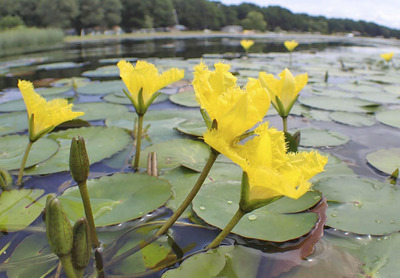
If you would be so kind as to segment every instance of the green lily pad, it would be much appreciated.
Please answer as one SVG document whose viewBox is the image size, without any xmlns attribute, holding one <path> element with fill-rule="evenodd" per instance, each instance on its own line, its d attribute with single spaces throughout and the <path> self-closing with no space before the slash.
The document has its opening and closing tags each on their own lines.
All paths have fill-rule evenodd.
<svg viewBox="0 0 400 278">
<path fill-rule="evenodd" d="M 86 121 L 91 121 L 105 119 L 111 115 L 120 115 L 129 111 L 128 107 L 122 105 L 109 103 L 99 102 L 90 102 L 86 103 L 78 103 L 73 106 L 74 111 L 80 111 L 86 113 L 79 118 Z"/>
<path fill-rule="evenodd" d="M 376 119 L 380 122 L 386 125 L 391 126 L 396 128 L 400 128 L 400 110 L 398 109 L 396 110 L 390 110 L 379 112 L 376 115 Z"/>
<path fill-rule="evenodd" d="M 51 88 L 40 89 L 36 90 L 36 92 L 44 97 L 50 96 L 52 95 L 56 95 L 63 94 L 72 90 L 72 88 L 70 87 L 49 87 Z"/>
<path fill-rule="evenodd" d="M 209 146 L 202 142 L 186 139 L 176 139 L 152 145 L 143 150 L 140 157 L 140 161 L 139 165 L 143 168 L 147 167 L 147 159 L 148 153 L 153 152 L 157 152 L 158 168 L 161 170 L 171 169 L 177 167 L 182 163 L 188 162 L 189 163 L 205 162 L 209 156 Z"/>
<path fill-rule="evenodd" d="M 327 226 L 359 234 L 366 234 L 379 235 L 388 234 L 400 230 L 400 216 L 398 212 L 400 208 L 400 196 L 397 188 L 385 183 L 370 179 L 365 179 L 352 176 L 338 176 L 336 177 L 330 177 L 320 180 L 315 183 L 314 189 L 320 190 L 328 201 L 328 209 L 326 213 L 328 217 Z"/>
<path fill-rule="evenodd" d="M 8 269 L 7 272 L 8 277 L 18 277 L 22 278 L 41 277 L 46 277 L 58 266 L 58 259 L 56 255 L 51 252 L 45 233 L 29 235 L 25 238 L 17 245 L 7 263 L 13 264 L 15 266 Z"/>
<path fill-rule="evenodd" d="M 9 101 L 1 103 L 0 104 L 0 112 L 7 112 L 22 111 L 26 111 L 26 107 L 24 102 L 23 99 L 18 99 L 16 100 Z"/>
<path fill-rule="evenodd" d="M 379 105 L 373 102 L 368 101 L 355 98 L 329 97 L 331 96 L 313 96 L 309 97 L 300 97 L 299 99 L 300 103 L 306 106 L 319 109 L 333 111 L 358 112 L 367 112 L 372 110 Z"/>
<path fill-rule="evenodd" d="M 168 201 L 167 205 L 171 210 L 175 211 L 178 207 L 181 204 L 195 184 L 197 180 L 200 175 L 200 171 L 204 168 L 205 163 L 198 163 L 200 166 L 198 171 L 190 169 L 185 165 L 184 167 L 178 167 L 164 173 L 161 177 L 168 180 L 172 184 L 173 190 L 173 194 L 172 198 Z M 231 180 L 240 181 L 242 174 L 241 168 L 237 165 L 232 163 L 217 162 L 214 163 L 209 174 L 203 183 L 207 183 L 217 181 L 233 181 Z"/>
<path fill-rule="evenodd" d="M 111 176 L 104 176 L 99 179 L 89 180 L 87 184 L 92 207 L 93 214 L 96 226 L 106 226 L 120 223 L 141 217 L 161 206 L 171 197 L 171 187 L 168 181 L 144 174 L 132 173 L 119 173 Z M 75 221 L 84 215 L 84 209 L 80 195 L 79 188 L 76 186 L 66 190 L 59 198 L 68 217 L 73 221 Z"/>
<path fill-rule="evenodd" d="M 132 104 L 128 97 L 123 93 L 124 94 L 116 93 L 112 93 L 114 94 L 109 94 L 103 97 L 104 100 L 111 103 L 121 104 L 132 105 Z M 165 101 L 169 98 L 169 95 L 165 94 L 160 94 L 153 102 L 152 104 L 159 103 Z"/>
<path fill-rule="evenodd" d="M 355 175 L 354 171 L 343 161 L 335 156 L 331 154 L 327 153 L 328 154 L 322 153 L 322 155 L 326 155 L 328 158 L 328 162 L 325 166 L 323 172 L 321 172 L 309 180 L 314 183 L 314 182 L 323 178 L 329 177 L 342 176 L 351 175 Z"/>
<path fill-rule="evenodd" d="M 270 241 L 281 242 L 301 237 L 309 232 L 314 226 L 318 220 L 317 214 L 307 212 L 299 213 L 316 204 L 321 198 L 320 194 L 316 192 L 309 192 L 297 200 L 293 200 L 288 198 L 283 198 L 270 205 L 260 208 L 244 216 L 240 222 L 235 227 L 232 232 L 248 238 L 253 238 Z M 203 186 L 193 201 L 193 209 L 199 217 L 209 224 L 217 227 L 223 229 L 237 210 L 240 196 L 240 182 L 213 182 Z"/>
<path fill-rule="evenodd" d="M 240 246 L 224 246 L 202 253 L 196 254 L 187 259 L 176 269 L 169 270 L 162 275 L 163 278 L 184 278 L 188 277 L 195 278 L 234 277 L 239 278 L 253 277 L 257 277 L 258 270 L 262 255 L 261 251 L 256 250 L 244 247 L 239 245 Z"/>
<path fill-rule="evenodd" d="M 397 277 L 398 273 L 398 262 L 400 258 L 398 251 L 400 247 L 400 233 L 394 233 L 390 235 L 381 237 L 373 237 L 369 236 L 353 238 L 345 237 L 336 237 L 330 236 L 326 237 L 327 241 L 339 247 L 343 250 L 357 257 L 362 263 L 360 270 L 359 277 L 373 277 L 377 278 L 392 277 Z"/>
<path fill-rule="evenodd" d="M 206 132 L 207 128 L 204 122 L 205 121 L 199 120 L 197 121 L 187 121 L 183 122 L 178 125 L 177 130 L 185 134 L 186 134 L 198 137 L 202 137 L 202 135 Z"/>
<path fill-rule="evenodd" d="M 200 107 L 200 106 L 196 100 L 194 91 L 185 91 L 187 92 L 183 92 L 175 94 L 170 96 L 170 101 L 174 103 L 182 106 L 191 107 Z"/>
<path fill-rule="evenodd" d="M 58 142 L 60 146 L 59 151 L 49 160 L 25 171 L 26 174 L 31 175 L 47 174 L 65 171 L 69 171 L 69 155 L 71 140 L 73 137 L 82 136 L 85 140 L 90 163 L 93 164 L 111 156 L 124 148 L 128 143 L 132 142 L 131 138 L 125 130 L 119 128 L 113 127 L 108 128 L 99 126 L 94 126 L 90 127 L 85 127 L 61 131 L 50 134 L 48 137 Z"/>
<path fill-rule="evenodd" d="M 59 63 L 54 63 L 38 65 L 37 67 L 38 69 L 49 70 L 54 70 L 63 69 L 74 68 L 83 66 L 83 64 L 80 64 L 72 62 L 61 62 Z"/>
<path fill-rule="evenodd" d="M 348 136 L 340 133 L 328 130 L 317 129 L 313 128 L 309 128 L 300 130 L 301 134 L 301 138 L 300 143 L 301 146 L 310 147 L 320 147 L 335 146 L 342 145 L 348 142 L 350 139 Z"/>
<path fill-rule="evenodd" d="M 85 85 L 91 81 L 87 78 L 81 77 L 72 77 L 70 78 L 63 78 L 59 79 L 52 83 L 53 86 L 58 86 L 73 87 L 74 85 L 74 84 L 78 87 Z"/>
<path fill-rule="evenodd" d="M 0 230 L 3 232 L 8 232 L 22 230 L 31 224 L 42 212 L 45 206 L 47 195 L 43 195 L 45 190 L 35 189 L 14 189 L 16 190 L 5 191 L 1 192 L 0 199 Z"/>
<path fill-rule="evenodd" d="M 115 65 L 110 65 L 106 66 L 100 67 L 94 70 L 92 70 L 86 71 L 81 74 L 84 77 L 94 78 L 113 77 L 119 77 L 120 72 L 117 66 Z"/>
<path fill-rule="evenodd" d="M 9 136 L 0 137 L 0 168 L 8 170 L 14 170 L 20 168 L 22 159 L 27 145 L 29 141 L 28 136 L 24 135 L 7 135 Z M 57 151 L 59 147 L 56 141 L 49 138 L 42 138 L 34 143 L 29 153 L 25 168 L 30 167 L 46 160 L 53 156 Z"/>
<path fill-rule="evenodd" d="M 7 135 L 5 134 L 10 134 L 23 131 L 28 129 L 28 123 L 27 116 L 26 112 L 10 112 L 12 113 L 8 113 L 0 114 L 0 136 Z"/>
<path fill-rule="evenodd" d="M 124 84 L 123 81 L 118 80 L 116 81 L 108 81 L 96 82 L 92 82 L 84 86 L 82 86 L 77 89 L 77 93 L 79 94 L 90 95 L 104 95 L 112 93 L 122 92 L 124 88 L 126 91 L 127 89 Z"/>
<path fill-rule="evenodd" d="M 367 126 L 371 126 L 375 124 L 375 117 L 371 115 L 365 114 L 356 113 L 348 112 L 334 112 L 330 113 L 329 117 L 336 122 L 352 126 L 358 127 Z"/>
<path fill-rule="evenodd" d="M 381 149 L 371 153 L 367 154 L 366 159 L 370 165 L 371 164 L 374 167 L 383 172 L 388 174 L 392 174 L 396 169 L 400 169 L 400 148 L 390 148 L 386 149 Z"/>
</svg>

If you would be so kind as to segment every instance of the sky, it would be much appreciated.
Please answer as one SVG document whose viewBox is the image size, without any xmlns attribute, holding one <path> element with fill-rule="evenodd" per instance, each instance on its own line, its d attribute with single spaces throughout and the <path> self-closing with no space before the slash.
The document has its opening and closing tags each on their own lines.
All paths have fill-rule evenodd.
<svg viewBox="0 0 400 278">
<path fill-rule="evenodd" d="M 400 0 L 279 0 L 226 0 L 217 0 L 226 5 L 237 5 L 243 2 L 252 3 L 262 7 L 266 7 L 271 5 L 280 6 L 289 10 L 295 13 L 305 13 L 316 16 L 321 15 L 330 18 L 347 18 L 355 20 L 359 20 L 370 21 L 391 28 L 400 29 Z"/>
</svg>

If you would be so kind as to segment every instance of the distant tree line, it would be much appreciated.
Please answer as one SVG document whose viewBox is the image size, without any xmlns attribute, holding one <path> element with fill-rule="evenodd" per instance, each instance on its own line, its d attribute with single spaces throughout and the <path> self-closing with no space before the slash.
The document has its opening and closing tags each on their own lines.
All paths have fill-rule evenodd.
<svg viewBox="0 0 400 278">
<path fill-rule="evenodd" d="M 246 29 L 253 29 L 263 31 L 277 31 L 282 30 L 304 32 L 318 32 L 324 34 L 328 34 L 340 32 L 358 32 L 362 35 L 369 36 L 395 37 L 400 39 L 400 30 L 393 29 L 370 22 L 345 19 L 328 18 L 321 16 L 310 16 L 306 14 L 296 14 L 284 8 L 277 6 L 262 7 L 248 3 L 237 5 L 225 5 L 219 2 L 214 2 L 207 0 L 0 0 L 0 29 L 21 25 L 45 27 L 57 27 L 65 29 L 75 29 L 78 33 L 85 28 L 99 27 L 105 29 L 118 25 L 127 31 L 131 31 L 146 28 L 163 28 L 178 24 L 186 26 L 189 30 L 201 30 L 205 29 L 218 30 L 227 25 L 239 25 Z"/>
</svg>

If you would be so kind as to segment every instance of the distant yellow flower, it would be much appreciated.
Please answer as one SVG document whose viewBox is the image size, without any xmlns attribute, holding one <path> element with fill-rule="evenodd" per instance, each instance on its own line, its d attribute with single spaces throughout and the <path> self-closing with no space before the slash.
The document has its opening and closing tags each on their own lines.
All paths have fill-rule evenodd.
<svg viewBox="0 0 400 278">
<path fill-rule="evenodd" d="M 273 74 L 268 74 L 264 72 L 259 72 L 259 79 L 262 86 L 267 89 L 271 99 L 272 104 L 277 111 L 281 117 L 287 117 L 291 109 L 298 97 L 299 93 L 308 82 L 308 77 L 307 73 L 298 75 L 294 77 L 291 73 L 289 69 L 284 69 L 279 75 L 279 79 L 274 78 Z"/>
<path fill-rule="evenodd" d="M 128 89 L 129 93 L 125 92 L 135 108 L 137 113 L 144 114 L 150 105 L 158 95 L 157 91 L 166 86 L 183 78 L 184 76 L 184 70 L 180 70 L 176 68 L 172 68 L 160 74 L 156 67 L 152 64 L 145 61 L 137 61 L 135 67 L 130 63 L 124 60 L 122 60 L 117 63 L 120 71 L 120 76 Z M 142 99 L 139 99 L 139 94 L 142 89 Z"/>
<path fill-rule="evenodd" d="M 270 104 L 270 100 L 266 90 L 259 85 L 255 84 L 247 86 L 245 90 L 236 85 L 236 78 L 229 71 L 231 65 L 220 63 L 216 63 L 214 72 L 210 71 L 205 65 L 201 63 L 195 67 L 193 85 L 196 95 L 196 99 L 200 104 L 202 109 L 206 111 L 209 118 L 208 129 L 204 135 L 204 141 L 219 152 L 224 153 L 226 148 L 238 141 L 240 136 L 251 128 L 263 119 L 267 112 Z M 211 122 L 215 125 L 211 127 Z"/>
<path fill-rule="evenodd" d="M 383 53 L 379 55 L 387 62 L 391 61 L 394 55 L 394 53 L 392 52 L 388 53 Z"/>
<path fill-rule="evenodd" d="M 285 48 L 290 52 L 291 52 L 300 44 L 297 41 L 293 40 L 289 41 L 285 41 L 284 44 Z"/>
<path fill-rule="evenodd" d="M 30 81 L 19 80 L 18 85 L 24 100 L 27 110 L 29 122 L 29 139 L 33 142 L 37 140 L 42 136 L 53 130 L 58 125 L 62 123 L 73 119 L 84 114 L 83 112 L 72 112 L 72 104 L 68 104 L 67 99 L 55 99 L 47 101 L 34 91 L 33 85 Z"/>
<path fill-rule="evenodd" d="M 241 46 L 245 49 L 246 52 L 248 52 L 248 50 L 249 50 L 252 45 L 253 47 L 254 41 L 250 40 L 246 40 L 244 39 L 240 41 Z"/>
<path fill-rule="evenodd" d="M 249 184 L 248 193 L 246 202 L 250 203 L 262 200 L 267 200 L 275 197 L 284 196 L 297 199 L 306 193 L 310 189 L 311 184 L 308 180 L 318 173 L 323 171 L 324 167 L 327 162 L 327 158 L 314 151 L 312 152 L 287 153 L 284 133 L 273 128 L 268 128 L 268 123 L 264 123 L 255 129 L 255 136 L 247 141 L 243 144 L 237 144 L 228 152 L 225 155 L 242 167 L 243 171 L 247 173 Z"/>
</svg>

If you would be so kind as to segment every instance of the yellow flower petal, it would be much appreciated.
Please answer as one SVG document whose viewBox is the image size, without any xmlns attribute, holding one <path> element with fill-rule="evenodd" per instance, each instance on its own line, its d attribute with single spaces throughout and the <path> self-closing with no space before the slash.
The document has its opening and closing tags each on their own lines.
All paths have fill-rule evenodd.
<svg viewBox="0 0 400 278">
<path fill-rule="evenodd" d="M 166 86 L 183 78 L 184 76 L 184 70 L 180 70 L 175 68 L 172 68 L 160 74 L 154 65 L 145 61 L 137 61 L 135 66 L 128 62 L 123 60 L 120 60 L 117 65 L 120 71 L 120 76 L 125 84 L 132 98 L 136 111 L 146 111 L 148 106 L 149 106 L 153 96 L 157 91 Z M 139 107 L 139 93 L 142 88 L 143 100 L 145 107 Z"/>
<path fill-rule="evenodd" d="M 279 79 L 276 79 L 272 74 L 268 74 L 264 72 L 259 72 L 259 80 L 261 85 L 267 90 L 273 104 L 276 109 L 281 116 L 288 116 L 290 110 L 300 91 L 304 88 L 308 81 L 308 77 L 307 73 L 298 75 L 294 77 L 289 69 L 284 69 L 279 75 Z M 279 99 L 283 106 L 283 111 L 281 111 L 276 98 L 280 98 Z"/>
<path fill-rule="evenodd" d="M 293 40 L 290 41 L 285 41 L 284 44 L 285 48 L 289 51 L 291 52 L 292 51 L 300 44 L 297 41 Z"/>
<path fill-rule="evenodd" d="M 388 62 L 393 59 L 394 53 L 392 52 L 388 53 L 383 53 L 379 55 L 387 62 Z"/>
<path fill-rule="evenodd" d="M 254 45 L 254 41 L 250 40 L 244 40 L 244 39 L 240 41 L 241 46 L 247 51 L 248 51 L 250 47 Z"/>
<path fill-rule="evenodd" d="M 31 141 L 35 141 L 58 125 L 62 123 L 73 119 L 84 114 L 83 112 L 72 112 L 72 104 L 68 104 L 68 101 L 64 99 L 54 99 L 48 102 L 42 97 L 34 91 L 33 85 L 30 81 L 19 80 L 18 85 L 24 100 L 26 106 L 29 120 L 33 117 L 33 126 L 30 127 L 29 134 Z"/>
</svg>

